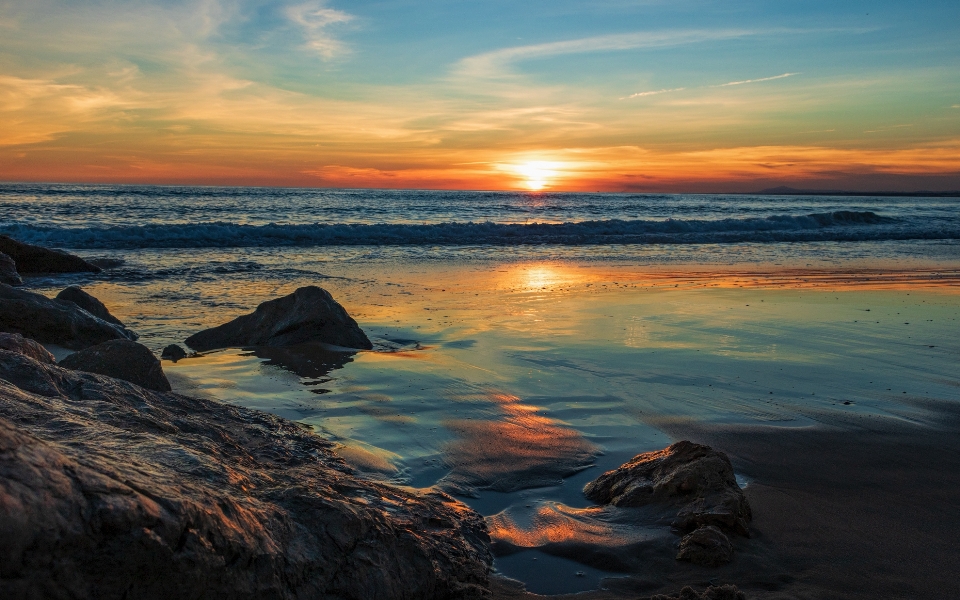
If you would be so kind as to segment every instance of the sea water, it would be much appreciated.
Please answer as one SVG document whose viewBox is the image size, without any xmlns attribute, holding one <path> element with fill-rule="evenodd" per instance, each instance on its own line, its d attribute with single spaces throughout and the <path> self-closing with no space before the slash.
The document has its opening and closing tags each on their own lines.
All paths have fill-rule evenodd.
<svg viewBox="0 0 960 600">
<path fill-rule="evenodd" d="M 305 285 L 319 285 L 332 292 L 367 332 L 376 349 L 355 354 L 228 348 L 163 366 L 178 391 L 272 412 L 304 423 L 338 443 L 344 459 L 372 476 L 415 488 L 441 486 L 489 517 L 494 537 L 529 540 L 527 550 L 498 557 L 496 567 L 542 594 L 596 588 L 608 573 L 543 550 L 568 541 L 581 542 L 601 530 L 609 541 L 618 539 L 617 527 L 581 520 L 583 484 L 635 454 L 669 445 L 677 423 L 733 423 L 751 427 L 869 427 L 884 418 L 927 424 L 926 402 L 960 400 L 956 366 L 960 357 L 960 202 L 957 198 L 664 195 L 92 186 L 20 184 L 0 186 L 0 234 L 75 252 L 108 266 L 102 273 L 29 278 L 25 287 L 52 295 L 70 283 L 84 286 L 141 335 L 141 341 L 155 351 Z"/>
</svg>

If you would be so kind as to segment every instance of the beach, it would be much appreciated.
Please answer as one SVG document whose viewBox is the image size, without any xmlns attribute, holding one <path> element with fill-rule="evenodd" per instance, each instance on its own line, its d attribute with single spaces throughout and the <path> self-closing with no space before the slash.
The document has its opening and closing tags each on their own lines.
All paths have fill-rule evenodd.
<svg viewBox="0 0 960 600">
<path fill-rule="evenodd" d="M 102 273 L 30 277 L 25 287 L 51 296 L 72 283 L 95 295 L 154 351 L 253 310 L 257 305 L 311 284 L 327 289 L 368 334 L 374 350 L 353 353 L 334 348 L 226 348 L 162 364 L 175 392 L 271 413 L 300 423 L 334 444 L 334 451 L 362 476 L 414 491 L 441 489 L 484 516 L 494 546 L 495 598 L 583 593 L 582 598 L 642 597 L 723 583 L 735 584 L 751 598 L 909 598 L 960 593 L 950 576 L 960 564 L 954 545 L 958 524 L 957 360 L 960 355 L 960 251 L 954 239 L 885 239 L 665 244 L 384 244 L 237 246 L 235 241 L 153 248 L 180 225 L 157 223 L 155 236 L 132 248 L 133 215 L 104 229 L 107 241 L 70 251 L 109 266 Z M 706 444 L 727 454 L 754 514 L 748 537 L 734 537 L 735 560 L 711 569 L 674 560 L 679 536 L 655 517 L 599 509 L 582 494 L 583 485 L 643 452 L 659 450 L 681 439 Z M 38 224 L 39 217 L 19 230 L 53 239 L 96 240 L 98 231 Z M 875 224 L 835 225 L 816 231 L 843 239 Z M 902 233 L 908 216 L 888 225 Z M 52 347 L 60 359 L 70 352 Z"/>
</svg>

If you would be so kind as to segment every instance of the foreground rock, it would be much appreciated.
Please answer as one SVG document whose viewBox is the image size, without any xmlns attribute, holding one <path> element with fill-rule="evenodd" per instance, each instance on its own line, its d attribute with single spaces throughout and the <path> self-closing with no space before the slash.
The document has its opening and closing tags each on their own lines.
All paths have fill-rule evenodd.
<svg viewBox="0 0 960 600">
<path fill-rule="evenodd" d="M 650 600 L 746 600 L 746 595 L 735 586 L 729 585 L 711 586 L 699 593 L 691 587 L 684 587 L 678 595 L 656 595 L 651 597 Z"/>
<path fill-rule="evenodd" d="M 92 315 L 71 302 L 50 299 L 40 294 L 15 289 L 8 285 L 0 284 L 0 332 L 18 333 L 39 342 L 59 345 L 71 349 L 81 349 L 114 339 L 137 339 L 137 334 L 120 326 L 102 320 Z"/>
<path fill-rule="evenodd" d="M 32 339 L 26 338 L 19 334 L 4 333 L 0 333 L 0 349 L 18 353 L 29 357 L 41 363 L 52 364 L 56 363 L 55 357 L 40 344 Z"/>
<path fill-rule="evenodd" d="M 734 549 L 728 537 L 719 529 L 713 526 L 702 526 L 682 538 L 676 559 L 686 561 L 703 566 L 715 567 L 728 563 L 733 559 Z"/>
<path fill-rule="evenodd" d="M 332 297 L 328 292 L 316 286 L 306 286 L 298 289 L 290 295 L 260 304 L 254 312 L 214 328 L 202 331 L 188 338 L 185 342 L 193 349 L 201 351 L 227 347 L 262 346 L 288 346 L 312 342 L 318 342 L 355 349 L 372 349 L 372 344 L 358 325 Z"/>
<path fill-rule="evenodd" d="M 160 362 L 148 348 L 136 342 L 128 340 L 112 340 L 79 351 L 64 358 L 59 364 L 65 368 L 104 375 L 133 383 L 145 388 L 158 391 L 170 391 L 171 387 L 162 369 Z"/>
<path fill-rule="evenodd" d="M 30 274 L 86 272 L 101 272 L 100 268 L 79 257 L 59 250 L 55 250 L 20 242 L 4 235 L 0 235 L 0 251 L 12 258 L 16 265 L 16 269 L 21 275 Z"/>
<path fill-rule="evenodd" d="M 16 269 L 16 265 L 12 258 L 3 253 L 0 253 L 0 283 L 2 283 L 14 286 L 22 285 L 23 282 Z"/>
<path fill-rule="evenodd" d="M 482 518 L 443 494 L 421 495 L 355 477 L 331 450 L 331 445 L 295 424 L 264 413 L 169 393 L 152 392 L 122 381 L 39 363 L 21 355 L 0 350 L 0 415 L 0 598 L 213 598 L 448 599 L 478 596 L 487 587 L 490 558 Z"/>
<path fill-rule="evenodd" d="M 748 502 L 737 484 L 731 463 L 726 455 L 706 446 L 682 440 L 663 450 L 639 455 L 617 469 L 606 473 L 584 487 L 584 493 L 587 498 L 599 504 L 611 504 L 622 507 L 662 504 L 676 506 L 679 510 L 672 525 L 684 533 L 706 525 L 713 525 L 724 531 L 749 536 L 748 524 L 752 517 Z"/>
<path fill-rule="evenodd" d="M 83 290 L 78 286 L 70 286 L 59 293 L 55 299 L 72 302 L 89 313 L 107 322 L 124 327 L 123 323 L 109 312 L 105 305 L 96 298 Z"/>
</svg>

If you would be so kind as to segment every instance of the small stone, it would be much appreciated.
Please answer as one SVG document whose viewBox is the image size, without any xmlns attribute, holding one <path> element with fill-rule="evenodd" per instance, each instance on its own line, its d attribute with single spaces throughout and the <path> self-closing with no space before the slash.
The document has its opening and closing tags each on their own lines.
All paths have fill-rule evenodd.
<svg viewBox="0 0 960 600">
<path fill-rule="evenodd" d="M 682 538 L 676 559 L 703 566 L 716 567 L 732 561 L 734 549 L 732 544 L 726 535 L 718 528 L 714 526 L 703 526 Z"/>
<path fill-rule="evenodd" d="M 180 346 L 176 344 L 171 344 L 162 349 L 161 358 L 169 360 L 175 363 L 179 360 L 187 357 L 186 351 Z"/>
</svg>

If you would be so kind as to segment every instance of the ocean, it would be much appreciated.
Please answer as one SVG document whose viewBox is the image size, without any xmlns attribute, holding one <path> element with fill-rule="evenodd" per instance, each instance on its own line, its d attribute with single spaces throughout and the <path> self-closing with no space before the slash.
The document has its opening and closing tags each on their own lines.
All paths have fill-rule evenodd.
<svg viewBox="0 0 960 600">
<path fill-rule="evenodd" d="M 441 487 L 488 517 L 494 540 L 511 540 L 511 551 L 499 554 L 494 567 L 540 594 L 590 590 L 642 568 L 630 556 L 638 535 L 674 544 L 670 532 L 640 528 L 625 538 L 620 524 L 596 521 L 580 491 L 585 483 L 643 451 L 662 448 L 684 432 L 729 426 L 750 431 L 868 431 L 890 422 L 934 427 L 929 407 L 960 402 L 960 294 L 960 199 L 912 197 L 604 194 L 3 184 L 0 189 L 0 233 L 28 242 L 67 249 L 107 267 L 102 273 L 28 278 L 26 288 L 52 295 L 68 285 L 79 285 L 100 299 L 155 351 L 307 284 L 325 287 L 355 317 L 376 348 L 355 354 L 233 348 L 162 365 L 176 390 L 275 413 L 303 423 L 336 443 L 347 462 L 375 477 L 414 488 Z M 733 458 L 741 486 L 751 486 L 757 468 Z M 595 546 L 625 562 L 584 561 Z M 667 570 L 643 577 L 674 577 Z"/>
</svg>

